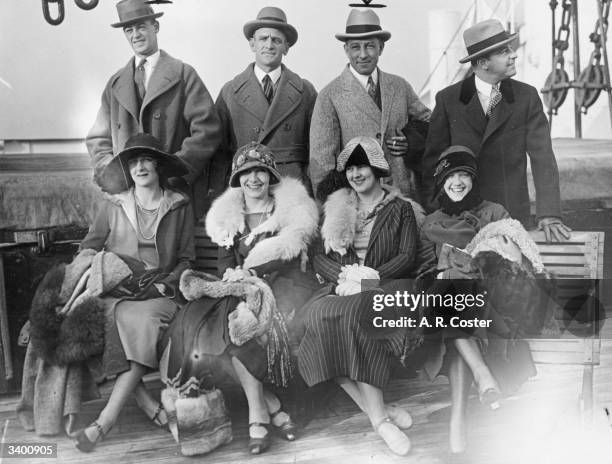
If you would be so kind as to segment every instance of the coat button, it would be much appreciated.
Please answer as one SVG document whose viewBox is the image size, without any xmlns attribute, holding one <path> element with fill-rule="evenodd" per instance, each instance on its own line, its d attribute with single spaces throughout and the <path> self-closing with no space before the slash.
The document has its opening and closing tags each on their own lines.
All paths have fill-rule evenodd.
<svg viewBox="0 0 612 464">
<path fill-rule="evenodd" d="M 289 123 L 285 123 L 283 127 L 285 131 L 290 131 L 291 129 L 291 124 Z"/>
<path fill-rule="evenodd" d="M 376 139 L 380 140 L 381 138 L 381 133 L 377 133 L 375 137 L 376 137 Z"/>
<path fill-rule="evenodd" d="M 156 112 L 153 117 L 155 118 L 153 119 L 159 119 L 161 118 L 161 114 L 158 112 Z"/>
</svg>

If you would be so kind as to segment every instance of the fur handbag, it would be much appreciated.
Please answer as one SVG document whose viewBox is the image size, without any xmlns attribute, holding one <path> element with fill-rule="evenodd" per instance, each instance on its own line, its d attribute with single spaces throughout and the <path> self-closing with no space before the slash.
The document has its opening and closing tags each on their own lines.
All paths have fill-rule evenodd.
<svg viewBox="0 0 612 464">
<path fill-rule="evenodd" d="M 160 371 L 162 382 L 166 383 L 166 387 L 161 393 L 161 402 L 168 415 L 168 426 L 175 440 L 179 445 L 181 454 L 187 456 L 206 454 L 219 447 L 232 441 L 232 423 L 227 411 L 222 392 L 218 388 L 208 391 L 201 389 L 197 380 L 193 376 L 181 386 L 180 381 L 182 374 L 182 368 L 172 380 L 168 378 L 168 364 L 172 341 L 170 340 L 160 360 Z"/>
</svg>

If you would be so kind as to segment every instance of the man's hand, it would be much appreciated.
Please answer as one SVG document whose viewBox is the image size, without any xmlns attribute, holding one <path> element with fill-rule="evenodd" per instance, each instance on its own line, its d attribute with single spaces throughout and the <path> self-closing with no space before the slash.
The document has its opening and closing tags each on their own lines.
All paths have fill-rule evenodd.
<svg viewBox="0 0 612 464">
<path fill-rule="evenodd" d="M 554 217 L 543 217 L 538 220 L 538 230 L 543 230 L 545 235 L 546 241 L 549 242 L 555 241 L 560 242 L 567 240 L 571 237 L 571 229 L 564 224 L 560 218 Z"/>
<path fill-rule="evenodd" d="M 385 138 L 385 144 L 386 144 L 390 154 L 393 156 L 405 156 L 408 151 L 408 145 L 407 138 L 401 134 L 396 136 L 390 136 Z"/>
</svg>

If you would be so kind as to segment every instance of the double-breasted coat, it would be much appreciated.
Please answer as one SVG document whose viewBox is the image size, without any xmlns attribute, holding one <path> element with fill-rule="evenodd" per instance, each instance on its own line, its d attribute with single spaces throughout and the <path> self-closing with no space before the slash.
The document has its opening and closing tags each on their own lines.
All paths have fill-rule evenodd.
<svg viewBox="0 0 612 464">
<path fill-rule="evenodd" d="M 189 65 L 172 57 L 162 50 L 157 64 L 152 74 L 141 106 L 139 106 L 134 79 L 134 58 L 110 78 L 102 94 L 101 105 L 94 124 L 87 136 L 86 143 L 93 165 L 95 182 L 108 192 L 113 186 L 114 176 L 102 176 L 103 170 L 113 157 L 123 149 L 127 140 L 138 133 L 150 133 L 161 141 L 165 151 L 175 154 L 187 162 L 192 171 L 185 179 L 192 185 L 196 213 L 199 217 L 205 210 L 204 200 L 208 193 L 208 169 L 210 161 L 220 141 L 220 121 L 210 94 L 195 70 Z"/>
<path fill-rule="evenodd" d="M 213 170 L 215 177 L 219 182 L 217 190 L 220 194 L 226 187 L 232 159 L 237 149 L 253 141 L 266 145 L 273 151 L 278 169 L 282 175 L 298 178 L 306 185 L 310 184 L 307 172 L 309 157 L 309 139 L 310 123 L 317 94 L 312 84 L 282 65 L 281 75 L 277 84 L 271 104 L 267 101 L 262 88 L 254 72 L 254 64 L 250 63 L 244 71 L 224 85 L 215 103 L 222 122 L 223 142 L 219 153 L 215 156 Z"/>
<path fill-rule="evenodd" d="M 500 87 L 502 98 L 490 118 L 486 117 L 477 94 L 474 75 L 461 82 L 452 85 L 439 92 L 436 97 L 436 105 L 432 114 L 423 165 L 424 198 L 431 201 L 434 188 L 433 174 L 436 162 L 441 152 L 450 145 L 462 145 L 471 148 L 478 158 L 478 181 L 482 198 L 503 205 L 513 218 L 520 220 L 527 228 L 531 225 L 530 210 L 526 170 L 529 155 L 536 192 L 536 213 L 538 217 L 549 216 L 561 217 L 558 168 L 552 148 L 548 125 L 537 90 L 530 85 L 511 79 L 502 80 Z"/>
<path fill-rule="evenodd" d="M 398 186 L 403 193 L 412 194 L 415 186 L 403 157 L 391 156 L 384 142 L 385 137 L 399 135 L 408 122 L 410 116 L 420 120 L 427 120 L 430 115 L 429 109 L 421 102 L 411 86 L 405 79 L 379 70 L 379 84 L 382 110 L 378 107 L 372 98 L 353 75 L 347 65 L 342 73 L 321 91 L 316 102 L 311 123 L 310 140 L 310 169 L 312 184 L 315 189 L 325 176 L 336 167 L 336 158 L 344 146 L 353 138 L 359 136 L 373 137 L 380 143 L 390 166 L 393 183 Z"/>
</svg>

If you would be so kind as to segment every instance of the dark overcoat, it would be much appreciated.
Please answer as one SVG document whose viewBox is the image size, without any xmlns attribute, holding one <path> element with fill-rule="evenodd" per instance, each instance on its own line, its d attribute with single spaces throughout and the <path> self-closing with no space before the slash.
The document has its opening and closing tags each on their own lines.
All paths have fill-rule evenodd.
<svg viewBox="0 0 612 464">
<path fill-rule="evenodd" d="M 253 70 L 254 64 L 250 63 L 244 71 L 224 85 L 215 103 L 222 122 L 223 142 L 219 154 L 215 156 L 213 171 L 219 182 L 219 194 L 225 189 L 233 155 L 239 147 L 254 141 L 264 144 L 273 151 L 280 173 L 298 178 L 306 185 L 310 184 L 307 174 L 309 155 L 309 142 L 310 122 L 317 95 L 312 84 L 282 65 L 281 75 L 271 105 L 266 99 L 261 86 Z"/>
<path fill-rule="evenodd" d="M 552 148 L 548 123 L 537 91 L 534 87 L 512 79 L 502 81 L 500 87 L 502 99 L 495 109 L 491 118 L 486 118 L 477 94 L 474 75 L 463 81 L 445 88 L 436 95 L 436 104 L 430 122 L 430 127 L 423 162 L 423 176 L 424 198 L 428 199 L 430 208 L 434 206 L 432 201 L 434 188 L 433 175 L 436 162 L 441 152 L 450 145 L 462 145 L 470 148 L 478 156 L 478 180 L 482 198 L 503 205 L 513 218 L 520 220 L 525 226 L 530 227 L 530 204 L 527 183 L 527 155 L 530 160 L 536 191 L 536 213 L 538 217 L 551 216 L 561 217 L 558 168 Z"/>
</svg>

